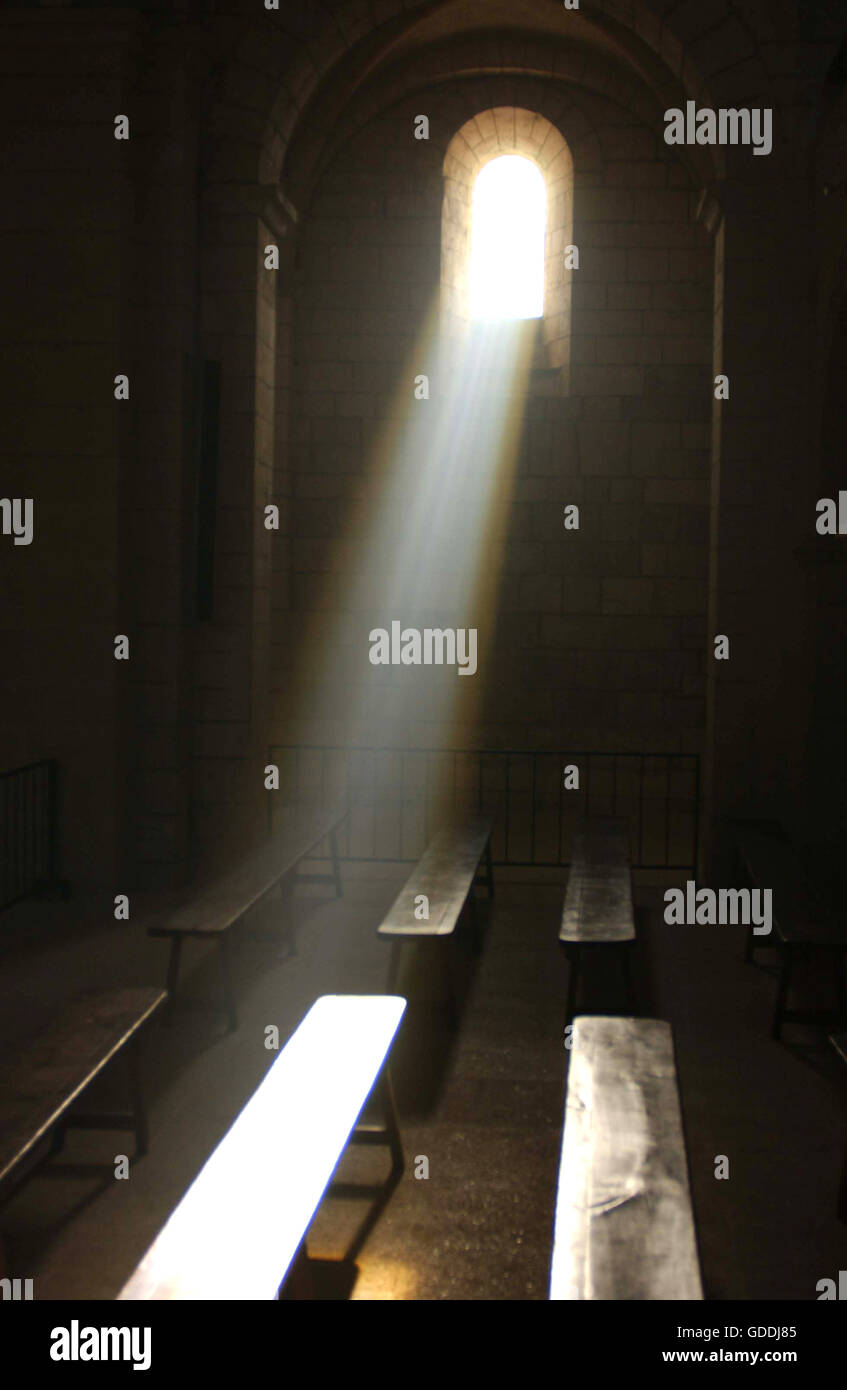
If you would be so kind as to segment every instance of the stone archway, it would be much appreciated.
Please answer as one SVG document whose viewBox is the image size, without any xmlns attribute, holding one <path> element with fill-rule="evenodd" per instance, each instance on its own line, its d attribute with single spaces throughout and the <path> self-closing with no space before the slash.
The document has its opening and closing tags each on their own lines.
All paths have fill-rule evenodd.
<svg viewBox="0 0 847 1390">
<path fill-rule="evenodd" d="M 242 222 L 241 247 L 251 242 L 257 266 L 254 298 L 245 308 L 239 374 L 252 374 L 257 401 L 266 397 L 269 340 L 260 341 L 259 326 L 273 311 L 277 327 L 288 318 L 290 278 L 266 286 L 255 250 L 283 205 L 278 192 L 281 187 L 302 212 L 328 164 L 336 158 L 354 131 L 391 103 L 391 91 L 414 92 L 424 85 L 438 51 L 437 82 L 469 79 L 496 85 L 501 100 L 526 78 L 569 100 L 575 92 L 593 91 L 615 101 L 638 87 L 641 116 L 657 126 L 662 108 L 691 99 L 711 105 L 733 85 L 716 63 L 692 61 L 693 33 L 687 47 L 643 5 L 602 0 L 567 33 L 549 5 L 534 6 L 526 33 L 498 34 L 494 22 L 505 23 L 500 7 L 469 2 L 460 6 L 383 7 L 383 21 L 368 31 L 366 22 L 343 7 L 324 17 L 315 11 L 308 40 L 302 47 L 286 45 L 274 25 L 256 22 L 242 33 L 235 60 L 224 68 L 212 125 L 220 131 L 233 120 L 241 134 L 226 134 L 207 167 L 208 200 L 237 199 L 239 209 L 228 225 Z M 288 486 L 287 445 L 278 426 L 285 420 L 287 354 L 272 345 L 274 401 L 270 409 L 277 436 L 269 441 L 273 465 L 267 468 L 267 420 L 247 442 L 253 469 L 253 502 L 267 481 L 276 494 Z M 692 215 L 714 233 L 719 222 L 723 151 L 693 149 L 681 153 L 697 197 L 692 198 Z M 567 312 L 557 325 L 550 324 L 550 347 L 561 367 L 568 361 Z M 767 76 L 755 37 L 748 33 L 743 54 L 756 85 Z M 271 561 L 266 535 L 256 537 L 250 565 L 262 575 Z M 249 621 L 252 641 L 265 627 L 266 608 L 253 597 Z M 461 8 L 465 21 L 454 38 L 446 13 Z M 561 123 L 576 160 L 582 160 L 569 126 Z M 545 118 L 557 123 L 556 111 L 545 106 Z M 440 61 L 444 52 L 453 54 L 446 69 Z M 255 351 L 248 367 L 250 335 Z"/>
</svg>

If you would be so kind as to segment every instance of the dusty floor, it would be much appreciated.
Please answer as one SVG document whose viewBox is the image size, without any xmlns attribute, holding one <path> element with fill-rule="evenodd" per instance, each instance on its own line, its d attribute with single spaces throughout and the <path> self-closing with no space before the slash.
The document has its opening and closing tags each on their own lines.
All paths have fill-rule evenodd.
<svg viewBox="0 0 847 1390">
<path fill-rule="evenodd" d="M 455 964 L 465 992 L 460 1029 L 451 1032 L 424 959 L 412 963 L 412 1001 L 395 1050 L 394 1076 L 407 1159 L 407 1172 L 353 1267 L 327 1265 L 326 1290 L 357 1299 L 542 1299 L 546 1298 L 567 1055 L 562 1042 L 567 968 L 555 941 L 563 885 L 512 881 L 498 886 L 480 956 L 458 950 Z M 639 891 L 639 977 L 645 1011 L 673 1023 L 705 1288 L 709 1298 L 814 1299 L 816 1282 L 847 1264 L 847 1228 L 834 1217 L 838 1173 L 847 1134 L 847 1084 L 819 1031 L 791 1028 L 782 1045 L 768 1038 L 775 983 L 767 968 L 742 965 L 740 929 L 667 927 L 656 889 Z M 97 1164 L 131 1148 L 131 1137 L 71 1131 L 64 1153 L 27 1182 L 1 1213 L 9 1273 L 34 1278 L 36 1299 L 113 1297 L 275 1056 L 264 1047 L 266 1025 L 277 1024 L 284 1039 L 320 993 L 383 991 L 389 954 L 373 934 L 408 868 L 346 865 L 344 898 L 299 897 L 299 953 L 289 958 L 276 939 L 244 939 L 235 955 L 242 1026 L 230 1036 L 216 1012 L 185 1008 L 171 1029 L 156 1028 L 148 1045 L 152 1139 L 150 1152 L 122 1182 Z M 0 1061 L 49 1018 L 56 1005 L 82 987 L 164 981 L 166 946 L 145 936 L 143 914 L 134 907 L 132 923 L 84 929 L 72 907 L 30 904 L 5 914 L 0 924 Z M 311 1229 L 310 1252 L 340 1260 L 366 1205 L 329 1197 Z M 186 996 L 198 1005 L 217 990 L 216 960 L 199 946 L 186 956 Z M 345 1156 L 343 1174 L 374 1179 L 387 1164 L 379 1150 Z M 594 981 L 614 1011 L 616 981 Z M 730 1180 L 715 1180 L 715 1159 L 729 1157 Z M 429 1158 L 429 1179 L 413 1176 L 419 1155 Z M 117 1098 L 123 1078 L 117 1068 L 105 1085 Z M 261 921 L 272 928 L 277 917 L 271 903 Z"/>
</svg>

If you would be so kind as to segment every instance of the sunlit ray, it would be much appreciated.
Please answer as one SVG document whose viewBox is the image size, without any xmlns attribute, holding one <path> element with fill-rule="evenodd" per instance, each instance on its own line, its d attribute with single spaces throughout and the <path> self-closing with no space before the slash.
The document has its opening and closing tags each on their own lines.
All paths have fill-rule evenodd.
<svg viewBox="0 0 847 1390">
<path fill-rule="evenodd" d="M 346 531 L 323 550 L 324 581 L 310 598 L 304 625 L 290 631 L 297 659 L 274 711 L 274 743 L 343 748 L 370 746 L 393 748 L 473 746 L 484 692 L 493 675 L 486 668 L 497 613 L 500 564 L 512 498 L 512 484 L 538 327 L 534 320 L 465 323 L 456 330 L 440 329 L 435 305 L 398 381 L 397 395 L 380 436 L 370 442 L 362 474 L 348 494 Z M 369 656 L 372 631 L 392 632 L 393 626 L 404 631 L 475 632 L 476 670 L 463 676 L 451 661 L 373 663 Z M 429 396 L 417 396 L 415 383 L 425 372 Z M 345 788 L 341 760 L 339 788 L 320 787 L 323 794 Z M 291 759 L 292 776 L 301 762 Z"/>
</svg>

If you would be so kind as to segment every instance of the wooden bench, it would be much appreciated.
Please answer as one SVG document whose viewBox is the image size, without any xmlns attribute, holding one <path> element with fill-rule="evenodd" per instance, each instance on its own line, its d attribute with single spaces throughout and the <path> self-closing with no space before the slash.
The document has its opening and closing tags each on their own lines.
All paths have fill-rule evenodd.
<svg viewBox="0 0 847 1390">
<path fill-rule="evenodd" d="M 37 1036 L 28 1046 L 24 1055 L 5 1072 L 0 1083 L 0 1202 L 7 1200 L 20 1183 L 44 1159 L 60 1150 L 66 1128 L 133 1129 L 137 1156 L 147 1152 L 148 1128 L 140 1076 L 139 1053 L 143 1032 L 167 999 L 164 991 L 154 988 L 126 988 L 86 993 L 69 1004 L 49 1028 Z M 128 1060 L 131 1108 L 128 1112 L 80 1114 L 71 1108 L 119 1052 Z"/>
<path fill-rule="evenodd" d="M 170 1014 L 175 1002 L 183 943 L 187 940 L 215 939 L 218 944 L 223 1005 L 232 1031 L 239 1025 L 232 976 L 230 930 L 255 906 L 286 879 L 298 882 L 332 882 L 338 897 L 342 892 L 337 835 L 338 828 L 348 814 L 347 809 L 325 809 L 284 805 L 277 812 L 278 829 L 272 837 L 235 869 L 198 893 L 190 895 L 182 904 L 161 914 L 148 928 L 150 936 L 170 938 L 171 944 L 167 975 Z M 332 869 L 331 874 L 302 874 L 297 866 L 325 840 L 329 841 Z"/>
<path fill-rule="evenodd" d="M 630 1009 L 637 1011 L 631 956 L 636 936 L 632 891 L 628 825 L 625 820 L 614 818 L 592 818 L 584 823 L 575 836 L 562 916 L 558 938 L 569 960 L 570 972 L 566 1013 L 569 1023 L 575 1014 L 584 951 L 613 950 L 619 953 Z"/>
<path fill-rule="evenodd" d="M 659 1020 L 580 1015 L 574 1025 L 567 1083 L 566 1112 L 559 1174 L 550 1291 L 552 1300 L 699 1300 L 703 1298 L 670 1025 Z"/>
<path fill-rule="evenodd" d="M 841 1221 L 847 1222 L 847 1145 L 845 1150 L 840 1179 L 837 1203 L 837 1215 Z M 830 1035 L 830 1041 L 841 1061 L 847 1066 L 847 1031 Z"/>
<path fill-rule="evenodd" d="M 484 855 L 486 862 L 484 877 L 490 898 L 494 892 L 493 867 L 491 849 L 492 819 L 471 814 L 457 819 L 439 832 L 431 842 L 377 930 L 378 938 L 392 942 L 392 955 L 389 970 L 388 990 L 392 991 L 396 985 L 402 946 L 411 942 L 435 941 L 453 938 L 468 903 L 474 915 L 475 942 L 480 943 L 473 890 Z M 454 1013 L 457 1006 L 453 991 L 449 957 L 442 953 L 448 998 Z M 428 899 L 428 919 L 418 919 L 415 914 L 416 900 L 422 896 Z"/>
<path fill-rule="evenodd" d="M 406 1006 L 404 999 L 388 996 L 324 996 L 316 1001 L 226 1135 L 209 1158 L 118 1297 L 125 1300 L 274 1300 L 289 1271 L 301 1278 L 307 1231 L 348 1141 L 387 1144 L 394 1160 L 386 1188 L 392 1190 L 404 1168 L 403 1152 L 385 1063 Z M 356 1122 L 376 1082 L 380 1090 L 386 1122 L 383 1128 L 358 1128 Z"/>
<path fill-rule="evenodd" d="M 751 925 L 746 941 L 745 961 L 752 961 L 754 948 L 775 947 L 781 951 L 781 962 L 771 1036 L 779 1040 L 783 1022 L 843 1024 L 847 1020 L 844 977 L 847 934 L 844 922 L 835 920 L 815 903 L 808 889 L 804 869 L 789 841 L 753 830 L 746 830 L 736 835 L 737 866 L 755 889 L 772 889 L 773 930 L 771 936 L 756 936 Z M 835 1011 L 788 1009 L 787 1002 L 797 956 L 821 952 L 831 954 L 834 969 Z"/>
</svg>

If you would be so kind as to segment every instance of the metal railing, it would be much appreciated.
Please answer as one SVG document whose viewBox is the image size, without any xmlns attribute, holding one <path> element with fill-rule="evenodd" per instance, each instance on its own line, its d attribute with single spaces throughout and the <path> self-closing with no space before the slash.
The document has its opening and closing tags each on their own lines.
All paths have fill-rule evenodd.
<svg viewBox="0 0 847 1390">
<path fill-rule="evenodd" d="M 342 834 L 342 858 L 355 861 L 415 862 L 421 856 L 438 821 L 453 811 L 475 811 L 496 817 L 492 847 L 496 865 L 557 867 L 569 864 L 572 835 L 585 815 L 628 817 L 633 831 L 633 868 L 691 870 L 697 863 L 700 788 L 699 755 L 686 753 L 629 753 L 588 750 L 559 751 L 362 748 L 272 745 L 267 758 L 279 767 L 280 791 L 269 792 L 268 823 L 272 829 L 274 804 L 289 799 L 314 799 L 325 803 L 340 801 L 352 807 Z M 579 789 L 565 789 L 565 769 L 570 764 L 579 771 Z"/>
<path fill-rule="evenodd" d="M 45 760 L 0 773 L 0 910 L 38 893 L 50 891 L 57 882 L 57 765 L 55 760 Z"/>
</svg>

